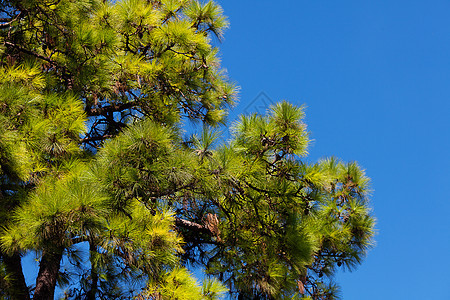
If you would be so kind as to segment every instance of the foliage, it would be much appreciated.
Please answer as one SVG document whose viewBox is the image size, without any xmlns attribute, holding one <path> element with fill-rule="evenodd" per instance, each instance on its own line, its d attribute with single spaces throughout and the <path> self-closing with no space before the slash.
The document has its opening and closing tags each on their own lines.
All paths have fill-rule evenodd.
<svg viewBox="0 0 450 300">
<path fill-rule="evenodd" d="M 302 108 L 284 101 L 275 105 L 264 115 L 243 116 L 234 124 L 232 140 L 219 143 L 218 125 L 226 123 L 226 113 L 236 97 L 236 89 L 221 68 L 214 42 L 221 39 L 228 23 L 217 3 L 186 0 L 146 1 L 142 0 L 106 1 L 95 0 L 25 1 L 0 1 L 0 120 L 0 204 L 0 298 L 9 299 L 53 299 L 57 284 L 64 291 L 64 299 L 219 299 L 227 292 L 239 299 L 334 299 L 340 295 L 332 276 L 340 266 L 352 270 L 361 262 L 372 243 L 374 221 L 368 204 L 369 180 L 356 162 L 346 163 L 332 157 L 313 164 L 306 160 L 309 141 Z M 40 261 L 35 286 L 26 287 L 20 256 L 35 252 Z M 184 138 L 183 124 L 188 120 L 202 123 L 202 132 Z M 208 276 L 200 282 L 186 269 L 191 266 L 203 269 Z"/>
</svg>

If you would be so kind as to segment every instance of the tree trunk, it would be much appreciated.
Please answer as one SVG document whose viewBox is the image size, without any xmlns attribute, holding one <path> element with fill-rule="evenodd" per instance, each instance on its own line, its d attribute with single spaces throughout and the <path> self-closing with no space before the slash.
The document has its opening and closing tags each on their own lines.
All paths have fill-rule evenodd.
<svg viewBox="0 0 450 300">
<path fill-rule="evenodd" d="M 55 291 L 56 283 L 57 278 L 63 253 L 63 249 L 58 249 L 54 251 L 48 250 L 44 250 L 41 259 L 39 272 L 36 281 L 36 286 L 34 294 L 33 300 L 53 300 Z"/>
<path fill-rule="evenodd" d="M 8 293 L 11 299 L 24 300 L 29 300 L 30 298 L 28 288 L 26 284 L 25 279 L 22 268 L 21 259 L 21 255 L 17 252 L 10 256 L 4 253 L 0 253 L 1 257 L 2 257 L 6 272 L 9 276 L 8 283 Z"/>
<path fill-rule="evenodd" d="M 95 243 L 94 245 L 94 241 L 90 241 L 89 243 L 90 249 L 91 273 L 91 285 L 90 289 L 87 293 L 86 298 L 88 300 L 94 300 L 96 299 L 96 295 L 98 291 L 98 282 L 99 276 L 97 270 L 97 268 L 94 262 L 93 256 L 97 253 L 97 249 Z"/>
</svg>

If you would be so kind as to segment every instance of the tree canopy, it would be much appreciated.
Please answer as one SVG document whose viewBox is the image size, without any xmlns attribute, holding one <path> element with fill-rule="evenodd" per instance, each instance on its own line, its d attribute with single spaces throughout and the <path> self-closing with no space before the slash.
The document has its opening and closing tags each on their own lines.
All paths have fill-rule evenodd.
<svg viewBox="0 0 450 300">
<path fill-rule="evenodd" d="M 337 299 L 340 293 L 332 277 L 339 268 L 354 270 L 373 243 L 374 221 L 369 204 L 370 185 L 364 171 L 356 162 L 345 162 L 331 157 L 315 163 L 307 161 L 309 134 L 303 121 L 304 109 L 284 101 L 274 104 L 265 115 L 243 115 L 233 125 L 231 140 L 224 142 L 220 137 L 220 125 L 227 124 L 226 115 L 236 98 L 236 87 L 221 68 L 215 41 L 220 41 L 228 24 L 220 6 L 213 2 L 202 3 L 191 0 L 125 0 L 119 1 L 81 0 L 1 0 L 0 6 L 0 223 L 0 299 L 53 299 L 58 285 L 66 299 L 219 299 L 228 293 L 235 299 Z M 27 287 L 21 258 L 33 252 L 39 260 L 39 271 L 34 284 Z M 202 130 L 186 136 L 186 125 L 195 121 Z M 202 269 L 205 275 L 201 278 L 194 278 L 193 269 Z"/>
</svg>

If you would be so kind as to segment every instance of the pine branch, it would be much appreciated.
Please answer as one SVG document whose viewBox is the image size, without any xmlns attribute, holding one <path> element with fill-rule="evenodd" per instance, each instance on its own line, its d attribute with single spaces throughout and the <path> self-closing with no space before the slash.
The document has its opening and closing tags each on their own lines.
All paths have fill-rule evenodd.
<svg viewBox="0 0 450 300">
<path fill-rule="evenodd" d="M 88 143 L 98 141 L 102 141 L 106 139 L 112 138 L 114 136 L 112 135 L 104 134 L 106 135 L 98 136 L 87 137 L 80 139 L 79 143 Z"/>
<path fill-rule="evenodd" d="M 16 44 L 9 42 L 5 42 L 5 45 L 11 47 L 15 48 L 20 51 L 24 53 L 28 54 L 35 57 L 48 62 L 55 66 L 58 66 L 57 62 L 53 60 L 52 60 L 48 57 L 46 57 L 37 53 L 22 47 Z"/>
<path fill-rule="evenodd" d="M 73 87 L 73 80 L 70 74 L 65 66 L 62 66 L 55 61 L 50 58 L 51 57 L 46 57 L 33 51 L 27 49 L 19 45 L 9 42 L 5 42 L 6 47 L 7 46 L 12 47 L 22 52 L 35 57 L 37 58 L 45 61 L 56 67 L 61 69 L 63 74 L 62 78 L 64 78 L 67 84 L 67 88 L 71 90 Z M 54 50 L 50 56 L 53 55 L 55 51 Z"/>
<path fill-rule="evenodd" d="M 5 23 L 0 23 L 0 29 L 6 28 L 10 26 L 13 22 L 19 19 L 22 14 L 22 12 L 19 12 L 19 14 L 13 18 L 0 18 L 0 22 L 4 22 Z"/>
<path fill-rule="evenodd" d="M 88 107 L 86 107 L 86 112 L 88 116 L 96 116 L 105 115 L 109 113 L 115 112 L 119 112 L 136 106 L 139 104 L 135 101 L 131 101 L 131 102 L 117 104 L 113 104 L 108 106 L 96 108 Z"/>
<path fill-rule="evenodd" d="M 175 224 L 177 227 L 181 227 L 189 229 L 194 230 L 201 233 L 205 233 L 211 236 L 215 236 L 215 235 L 207 226 L 198 224 L 194 222 L 179 218 L 180 217 L 175 217 Z"/>
</svg>

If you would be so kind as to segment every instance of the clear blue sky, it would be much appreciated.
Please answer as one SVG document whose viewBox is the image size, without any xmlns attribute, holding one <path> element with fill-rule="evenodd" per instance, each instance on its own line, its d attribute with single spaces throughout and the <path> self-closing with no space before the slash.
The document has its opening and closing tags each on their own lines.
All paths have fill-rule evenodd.
<svg viewBox="0 0 450 300">
<path fill-rule="evenodd" d="M 315 141 L 310 149 L 310 160 L 333 155 L 346 160 L 356 160 L 365 168 L 372 179 L 373 193 L 372 204 L 378 223 L 377 244 L 356 272 L 339 274 L 338 278 L 345 300 L 396 299 L 450 299 L 450 192 L 450 1 L 321 1 L 266 1 L 218 0 L 232 24 L 220 46 L 224 66 L 237 84 L 241 86 L 240 101 L 230 118 L 243 111 L 262 91 L 274 101 L 284 99 L 307 106 L 306 119 L 312 137 Z"/>
</svg>

